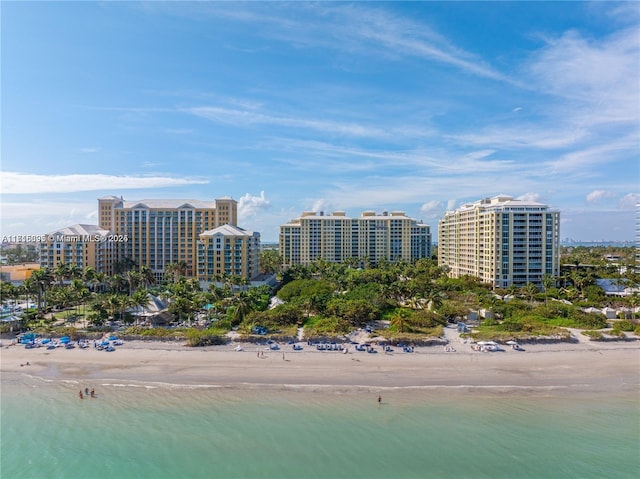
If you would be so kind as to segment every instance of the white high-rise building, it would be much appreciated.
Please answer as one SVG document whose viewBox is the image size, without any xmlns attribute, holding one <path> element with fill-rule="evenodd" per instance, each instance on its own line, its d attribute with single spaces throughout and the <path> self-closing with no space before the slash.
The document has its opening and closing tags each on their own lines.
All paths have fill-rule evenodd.
<svg viewBox="0 0 640 479">
<path fill-rule="evenodd" d="M 447 212 L 440 221 L 438 228 L 438 265 L 447 267 L 449 276 L 457 278 L 466 275 L 474 276 L 496 287 L 506 288 L 512 284 L 520 286 L 530 282 L 540 286 L 545 275 L 558 276 L 560 267 L 559 255 L 560 251 L 560 213 L 546 205 L 530 201 L 516 200 L 509 196 L 501 195 L 463 205 L 458 210 Z"/>
<path fill-rule="evenodd" d="M 406 216 L 402 211 L 385 212 L 380 214 L 370 211 L 364 211 L 358 219 L 346 216 L 345 212 L 338 211 L 326 215 L 322 212 L 305 212 L 301 216 L 280 227 L 280 236 L 279 247 L 284 266 L 299 264 L 307 265 L 318 259 L 339 263 L 353 257 L 374 264 L 383 259 L 392 262 L 403 260 L 409 262 L 414 260 L 431 257 L 431 235 L 429 226 Z"/>
</svg>

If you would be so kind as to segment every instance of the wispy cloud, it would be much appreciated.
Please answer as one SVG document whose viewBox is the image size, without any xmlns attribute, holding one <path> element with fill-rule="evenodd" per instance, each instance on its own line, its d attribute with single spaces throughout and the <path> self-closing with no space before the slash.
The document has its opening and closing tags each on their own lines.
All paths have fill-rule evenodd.
<svg viewBox="0 0 640 479">
<path fill-rule="evenodd" d="M 452 66 L 471 74 L 495 80 L 511 82 L 509 78 L 478 57 L 456 46 L 449 40 L 431 29 L 426 25 L 415 22 L 406 17 L 392 14 L 385 10 L 365 7 L 360 6 L 337 7 L 335 18 L 340 18 L 333 24 L 341 28 L 339 37 L 362 41 L 367 39 L 376 50 L 376 54 L 380 54 L 381 48 L 394 55 L 410 56 L 417 57 Z"/>
<path fill-rule="evenodd" d="M 3 231 L 10 231 L 16 234 L 43 234 L 65 226 L 81 223 L 95 224 L 97 205 L 95 201 L 85 203 L 78 201 L 71 202 L 39 201 L 33 201 L 21 202 L 3 201 L 1 205 L 2 223 Z"/>
<path fill-rule="evenodd" d="M 593 176 L 602 175 L 602 170 L 594 167 L 609 164 L 617 161 L 623 158 L 637 158 L 639 153 L 638 148 L 638 144 L 639 140 L 637 134 L 631 133 L 629 135 L 622 137 L 608 139 L 604 144 L 585 145 L 572 151 L 560 154 L 556 159 L 546 162 L 549 169 L 555 173 L 564 173 L 571 172 L 574 174 L 582 176 Z M 638 173 L 638 165 L 636 164 L 633 172 L 637 177 Z"/>
<path fill-rule="evenodd" d="M 145 6 L 147 10 L 182 16 L 220 18 L 227 22 L 235 22 L 253 25 L 252 33 L 268 39 L 287 43 L 297 48 L 317 49 L 322 48 L 374 57 L 401 58 L 412 57 L 431 61 L 443 65 L 447 65 L 473 75 L 500 81 L 514 81 L 474 54 L 456 46 L 453 42 L 424 23 L 419 23 L 404 15 L 396 14 L 389 9 L 362 4 L 351 5 L 335 3 L 296 2 L 283 4 L 238 3 L 234 2 L 209 4 L 205 2 L 175 5 L 157 2 Z"/>
<path fill-rule="evenodd" d="M 156 188 L 180 186 L 195 184 L 206 184 L 210 181 L 204 179 L 155 176 L 119 176 L 99 174 L 43 175 L 14 172 L 1 172 L 0 177 L 2 181 L 2 194 L 64 193 L 100 190 L 135 189 Z"/>
<path fill-rule="evenodd" d="M 345 123 L 326 120 L 310 119 L 288 116 L 271 115 L 255 111 L 227 108 L 214 106 L 183 108 L 181 111 L 216 122 L 247 128 L 253 125 L 267 125 L 314 130 L 326 133 L 360 137 L 389 137 L 390 133 L 380 128 L 365 126 L 354 123 Z"/>
</svg>

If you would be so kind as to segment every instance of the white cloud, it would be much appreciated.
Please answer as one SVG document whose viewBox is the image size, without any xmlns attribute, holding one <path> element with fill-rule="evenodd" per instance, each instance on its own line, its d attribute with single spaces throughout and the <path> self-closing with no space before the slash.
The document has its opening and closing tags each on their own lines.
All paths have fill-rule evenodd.
<svg viewBox="0 0 640 479">
<path fill-rule="evenodd" d="M 437 216 L 441 213 L 443 205 L 442 201 L 433 200 L 423 204 L 420 208 L 420 211 L 425 214 L 429 218 L 433 218 Z"/>
<path fill-rule="evenodd" d="M 596 203 L 600 201 L 602 199 L 615 197 L 615 194 L 613 192 L 602 190 L 594 190 L 587 195 L 586 198 L 587 203 Z"/>
<path fill-rule="evenodd" d="M 312 207 L 311 206 L 311 211 L 318 212 L 330 212 L 333 208 L 334 210 L 332 203 L 323 198 L 314 201 Z"/>
<path fill-rule="evenodd" d="M 529 202 L 543 202 L 543 199 L 541 195 L 537 193 L 529 192 L 524 194 L 517 197 L 517 199 Z"/>
<path fill-rule="evenodd" d="M 86 148 L 82 148 L 79 150 L 83 153 L 94 153 L 99 151 L 99 148 L 91 147 L 84 147 Z"/>
<path fill-rule="evenodd" d="M 634 193 L 630 193 L 621 198 L 618 207 L 620 209 L 635 209 L 637 204 L 640 204 L 640 194 Z"/>
<path fill-rule="evenodd" d="M 101 174 L 42 175 L 13 172 L 0 172 L 2 194 L 64 193 L 85 191 L 154 188 L 180 186 L 194 184 L 208 184 L 209 180 L 192 178 L 181 178 L 165 176 L 120 176 Z"/>
<path fill-rule="evenodd" d="M 249 193 L 247 193 L 238 200 L 238 214 L 242 219 L 254 216 L 262 210 L 268 209 L 271 205 L 270 201 L 266 199 L 264 191 L 261 191 L 260 196 L 253 196 Z"/>
</svg>

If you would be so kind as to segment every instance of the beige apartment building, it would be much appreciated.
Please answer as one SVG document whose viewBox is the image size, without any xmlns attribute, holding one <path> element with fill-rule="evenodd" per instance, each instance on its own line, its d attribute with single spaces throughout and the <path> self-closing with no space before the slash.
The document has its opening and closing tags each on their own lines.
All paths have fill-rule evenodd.
<svg viewBox="0 0 640 479">
<path fill-rule="evenodd" d="M 285 267 L 297 264 L 307 265 L 318 259 L 339 263 L 351 258 L 358 258 L 376 264 L 383 259 L 391 262 L 403 260 L 409 262 L 417 259 L 431 257 L 431 235 L 429 226 L 406 216 L 404 212 L 396 211 L 377 214 L 372 211 L 364 211 L 359 218 L 348 217 L 345 212 L 337 211 L 326 215 L 322 212 L 304 212 L 301 216 L 280 227 L 279 250 Z"/>
<path fill-rule="evenodd" d="M 260 240 L 260 233 L 247 231 L 239 227 L 227 224 L 205 232 L 199 235 L 198 248 L 198 281 L 205 282 L 216 281 L 223 275 L 235 275 L 250 280 L 258 276 L 259 272 Z"/>
<path fill-rule="evenodd" d="M 499 195 L 467 204 L 454 211 L 447 212 L 440 221 L 438 228 L 438 265 L 447 267 L 449 276 L 456 278 L 465 275 L 475 276 L 495 287 L 506 288 L 512 284 L 520 286 L 531 282 L 541 287 L 543 275 L 559 276 L 560 232 L 560 213 L 546 205 L 529 201 L 516 200 L 509 196 Z"/>
<path fill-rule="evenodd" d="M 117 242 L 113 242 L 113 235 L 109 230 L 101 228 L 95 225 L 77 224 L 43 235 L 43 241 L 39 245 L 40 267 L 53 270 L 61 263 L 68 265 L 72 264 L 80 268 L 91 267 L 97 271 L 112 274 Z"/>
<path fill-rule="evenodd" d="M 223 197 L 210 201 L 175 199 L 148 199 L 137 201 L 125 201 L 122 197 L 109 196 L 98 199 L 99 227 L 113 233 L 118 261 L 130 257 L 138 266 L 147 265 L 160 280 L 168 264 L 183 262 L 187 265 L 185 276 L 195 277 L 198 270 L 198 238 L 202 233 L 226 224 L 237 225 L 237 202 L 229 197 Z"/>
</svg>

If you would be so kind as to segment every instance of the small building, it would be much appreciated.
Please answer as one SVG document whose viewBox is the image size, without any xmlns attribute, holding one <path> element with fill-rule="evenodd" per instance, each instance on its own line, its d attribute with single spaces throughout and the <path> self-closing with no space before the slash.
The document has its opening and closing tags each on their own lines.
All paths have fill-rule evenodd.
<svg viewBox="0 0 640 479">
<path fill-rule="evenodd" d="M 0 266 L 0 280 L 13 283 L 23 283 L 26 279 L 30 278 L 32 273 L 40 268 L 39 263 L 24 263 L 9 265 L 4 264 Z"/>
<path fill-rule="evenodd" d="M 494 319 L 494 315 L 493 311 L 486 309 L 485 310 L 484 308 L 479 310 L 479 314 L 481 318 L 488 319 Z"/>
</svg>

